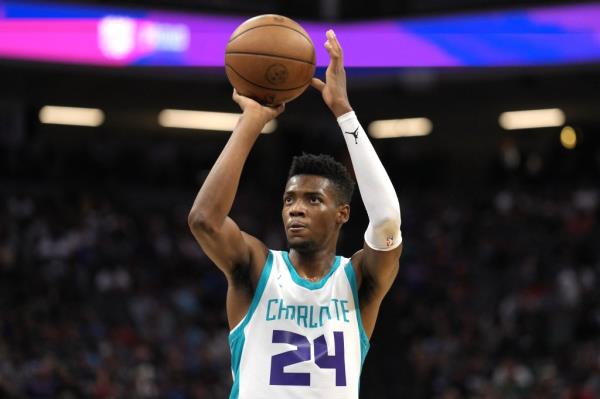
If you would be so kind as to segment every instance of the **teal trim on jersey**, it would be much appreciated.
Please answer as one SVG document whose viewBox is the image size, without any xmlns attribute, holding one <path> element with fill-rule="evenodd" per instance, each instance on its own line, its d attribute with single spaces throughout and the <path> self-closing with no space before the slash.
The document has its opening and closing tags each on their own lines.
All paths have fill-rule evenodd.
<svg viewBox="0 0 600 399">
<path fill-rule="evenodd" d="M 365 359 L 370 346 L 369 340 L 364 328 L 362 321 L 358 297 L 358 294 L 356 278 L 353 266 L 350 260 L 345 266 L 345 272 L 351 286 L 352 291 L 355 304 L 357 308 L 356 312 L 360 335 L 361 351 L 361 369 Z"/>
<path fill-rule="evenodd" d="M 337 255 L 332 266 L 329 272 L 320 281 L 316 282 L 309 281 L 299 276 L 295 268 L 291 262 L 288 252 L 282 251 L 282 255 L 284 260 L 287 265 L 291 275 L 294 282 L 303 287 L 308 289 L 313 290 L 319 289 L 323 287 L 338 267 L 340 263 L 341 257 Z"/>
<path fill-rule="evenodd" d="M 236 338 L 232 340 L 230 335 L 229 343 L 231 354 L 231 358 L 232 372 L 234 380 L 229 399 L 239 399 L 239 367 L 241 360 L 241 356 L 245 342 L 245 338 L 243 334 L 242 334 Z"/>
<path fill-rule="evenodd" d="M 239 368 L 243 349 L 245 341 L 244 329 L 251 319 L 259 303 L 269 278 L 271 272 L 273 260 L 273 253 L 269 250 L 268 256 L 262 271 L 250 306 L 246 315 L 240 324 L 231 331 L 228 338 L 231 354 L 231 360 L 232 372 L 234 376 L 234 381 L 229 398 L 232 399 L 238 399 L 239 395 Z"/>
</svg>

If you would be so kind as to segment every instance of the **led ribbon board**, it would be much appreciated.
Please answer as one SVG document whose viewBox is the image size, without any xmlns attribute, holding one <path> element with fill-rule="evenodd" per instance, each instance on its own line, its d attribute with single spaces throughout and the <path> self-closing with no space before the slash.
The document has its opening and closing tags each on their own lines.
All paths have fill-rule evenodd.
<svg viewBox="0 0 600 399">
<path fill-rule="evenodd" d="M 600 2 L 586 4 L 476 13 L 449 16 L 328 24 L 317 22 L 300 21 L 317 45 L 317 66 L 327 66 L 328 58 L 322 46 L 327 28 L 334 28 L 344 47 L 346 65 L 350 67 L 482 67 L 580 64 L 600 62 Z M 246 17 L 235 17 L 75 5 L 27 2 L 20 0 L 0 0 L 0 58 L 65 63 L 112 66 L 147 66 L 222 67 L 224 63 L 224 49 L 231 33 Z"/>
</svg>

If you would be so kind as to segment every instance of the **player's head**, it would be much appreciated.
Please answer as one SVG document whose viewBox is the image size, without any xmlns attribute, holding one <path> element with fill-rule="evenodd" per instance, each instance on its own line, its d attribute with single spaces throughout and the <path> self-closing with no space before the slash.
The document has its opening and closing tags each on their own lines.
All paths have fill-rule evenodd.
<svg viewBox="0 0 600 399">
<path fill-rule="evenodd" d="M 305 154 L 294 157 L 289 171 L 288 178 L 283 198 L 282 216 L 288 241 L 290 248 L 308 251 L 327 245 L 335 245 L 341 226 L 348 220 L 350 210 L 349 206 L 354 189 L 354 183 L 345 167 L 328 155 Z"/>
</svg>

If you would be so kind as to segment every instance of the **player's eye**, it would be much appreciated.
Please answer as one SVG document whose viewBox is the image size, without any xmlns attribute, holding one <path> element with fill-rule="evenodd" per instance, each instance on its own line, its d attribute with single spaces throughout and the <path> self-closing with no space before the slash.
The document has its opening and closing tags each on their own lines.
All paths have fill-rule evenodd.
<svg viewBox="0 0 600 399">
<path fill-rule="evenodd" d="M 322 202 L 321 198 L 317 196 L 313 196 L 310 198 L 310 202 L 313 204 L 317 204 Z"/>
<path fill-rule="evenodd" d="M 292 203 L 293 201 L 292 197 L 288 196 L 286 197 L 284 197 L 284 204 L 288 205 Z"/>
</svg>

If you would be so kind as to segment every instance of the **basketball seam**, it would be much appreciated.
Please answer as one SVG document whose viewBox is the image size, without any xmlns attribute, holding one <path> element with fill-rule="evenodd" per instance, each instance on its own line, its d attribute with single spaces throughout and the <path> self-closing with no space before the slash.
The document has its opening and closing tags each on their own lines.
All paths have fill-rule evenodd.
<svg viewBox="0 0 600 399">
<path fill-rule="evenodd" d="M 244 31 L 239 33 L 234 37 L 230 38 L 228 42 L 228 44 L 232 42 L 240 36 L 248 31 L 264 27 L 271 27 L 275 26 L 284 28 L 292 30 L 298 33 L 303 37 L 314 47 L 312 40 L 308 37 L 302 32 L 289 26 L 277 24 L 264 24 L 266 25 L 261 25 L 257 26 L 247 29 Z"/>
<path fill-rule="evenodd" d="M 312 78 L 312 75 L 307 82 L 297 87 L 289 88 L 285 89 L 273 88 L 260 85 L 246 78 L 237 71 L 230 65 L 229 64 L 225 64 L 225 66 L 229 68 L 237 75 L 245 81 L 257 87 L 269 90 L 278 91 L 287 91 L 296 90 L 305 86 L 309 83 Z"/>
<path fill-rule="evenodd" d="M 293 57 L 279 55 L 266 53 L 249 52 L 235 51 L 233 52 L 227 52 L 226 55 L 252 55 L 265 56 L 270 57 L 279 58 L 296 61 L 304 63 L 315 66 L 315 63 L 297 58 Z"/>
</svg>

